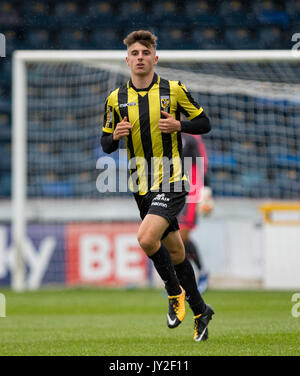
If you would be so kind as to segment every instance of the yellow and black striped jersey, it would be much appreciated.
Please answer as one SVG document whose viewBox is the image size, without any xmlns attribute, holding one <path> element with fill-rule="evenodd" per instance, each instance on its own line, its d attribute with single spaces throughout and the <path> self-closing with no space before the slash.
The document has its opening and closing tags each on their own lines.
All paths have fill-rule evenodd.
<svg viewBox="0 0 300 376">
<path fill-rule="evenodd" d="M 171 184 L 187 179 L 182 171 L 181 156 L 182 151 L 181 132 L 174 132 L 170 134 L 162 133 L 158 126 L 158 122 L 161 117 L 161 110 L 169 113 L 179 121 L 181 112 L 190 120 L 200 115 L 204 111 L 195 101 L 184 85 L 179 81 L 169 81 L 155 74 L 153 80 L 149 87 L 145 89 L 136 89 L 133 85 L 131 80 L 111 93 L 106 100 L 103 131 L 109 134 L 113 133 L 116 126 L 126 116 L 133 127 L 126 139 L 126 146 L 128 154 L 131 178 L 138 184 L 138 192 L 141 196 L 149 191 L 160 190 L 162 183 L 167 181 Z"/>
</svg>

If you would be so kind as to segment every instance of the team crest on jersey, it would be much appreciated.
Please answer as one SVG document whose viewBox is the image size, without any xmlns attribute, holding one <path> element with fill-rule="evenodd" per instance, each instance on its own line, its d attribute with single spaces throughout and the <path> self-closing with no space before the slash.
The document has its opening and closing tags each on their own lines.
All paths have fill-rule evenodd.
<svg viewBox="0 0 300 376">
<path fill-rule="evenodd" d="M 112 108 L 113 107 L 109 106 L 107 108 L 107 118 L 105 126 L 105 128 L 107 128 L 111 129 L 112 127 Z"/>
<path fill-rule="evenodd" d="M 167 112 L 170 106 L 170 97 L 168 96 L 161 96 L 160 98 L 161 104 L 161 108 L 165 111 Z"/>
</svg>

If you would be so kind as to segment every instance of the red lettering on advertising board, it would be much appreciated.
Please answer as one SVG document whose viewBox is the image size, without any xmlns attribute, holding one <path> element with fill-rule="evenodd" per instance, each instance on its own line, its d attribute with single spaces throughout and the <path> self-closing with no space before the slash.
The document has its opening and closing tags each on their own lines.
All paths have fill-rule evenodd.
<svg viewBox="0 0 300 376">
<path fill-rule="evenodd" d="M 70 285 L 91 284 L 96 285 L 115 285 L 119 286 L 128 285 L 146 285 L 148 278 L 148 259 L 139 246 L 137 239 L 138 223 L 132 223 L 128 224 L 120 223 L 106 223 L 102 224 L 72 224 L 66 226 L 66 235 L 67 249 L 66 253 L 67 283 Z"/>
</svg>

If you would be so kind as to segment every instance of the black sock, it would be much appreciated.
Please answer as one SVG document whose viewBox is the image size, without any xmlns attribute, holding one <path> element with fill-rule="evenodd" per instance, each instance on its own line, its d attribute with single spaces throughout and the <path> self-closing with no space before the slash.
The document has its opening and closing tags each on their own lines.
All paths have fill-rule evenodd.
<svg viewBox="0 0 300 376">
<path fill-rule="evenodd" d="M 189 240 L 188 242 L 184 242 L 184 244 L 186 252 L 187 257 L 193 261 L 200 271 L 202 268 L 202 264 L 198 253 L 196 247 L 193 242 Z"/>
<path fill-rule="evenodd" d="M 165 287 L 169 296 L 180 295 L 181 291 L 178 279 L 174 269 L 174 267 L 168 250 L 162 243 L 161 246 L 157 252 L 153 255 L 148 257 L 153 261 L 155 268 L 163 281 L 165 283 Z"/>
<path fill-rule="evenodd" d="M 189 260 L 186 257 L 183 262 L 174 266 L 177 276 L 179 280 L 180 284 L 186 292 L 186 298 L 195 316 L 196 316 L 204 312 L 206 305 L 199 292 L 197 286 L 194 271 L 192 266 Z"/>
</svg>

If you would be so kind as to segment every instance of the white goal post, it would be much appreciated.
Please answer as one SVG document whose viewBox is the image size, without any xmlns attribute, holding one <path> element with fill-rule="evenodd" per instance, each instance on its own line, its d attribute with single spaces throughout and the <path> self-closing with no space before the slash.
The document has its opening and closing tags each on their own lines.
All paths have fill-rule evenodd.
<svg viewBox="0 0 300 376">
<path fill-rule="evenodd" d="M 24 280 L 25 266 L 23 260 L 23 251 L 26 241 L 26 234 L 27 211 L 26 206 L 27 196 L 26 192 L 27 182 L 27 82 L 27 76 L 26 72 L 28 64 L 43 63 L 49 64 L 87 62 L 92 64 L 100 62 L 108 64 L 125 61 L 126 51 L 63 51 L 45 50 L 43 51 L 16 51 L 13 55 L 13 113 L 12 136 L 12 155 L 13 159 L 12 170 L 12 242 L 15 255 L 15 266 L 12 275 L 12 288 L 17 291 L 22 291 L 24 288 Z M 159 62 L 163 63 L 178 62 L 185 63 L 204 62 L 208 63 L 223 62 L 227 63 L 234 62 L 291 62 L 300 61 L 300 55 L 295 51 L 288 50 L 252 51 L 193 51 L 176 50 L 170 51 L 158 51 Z"/>
</svg>

